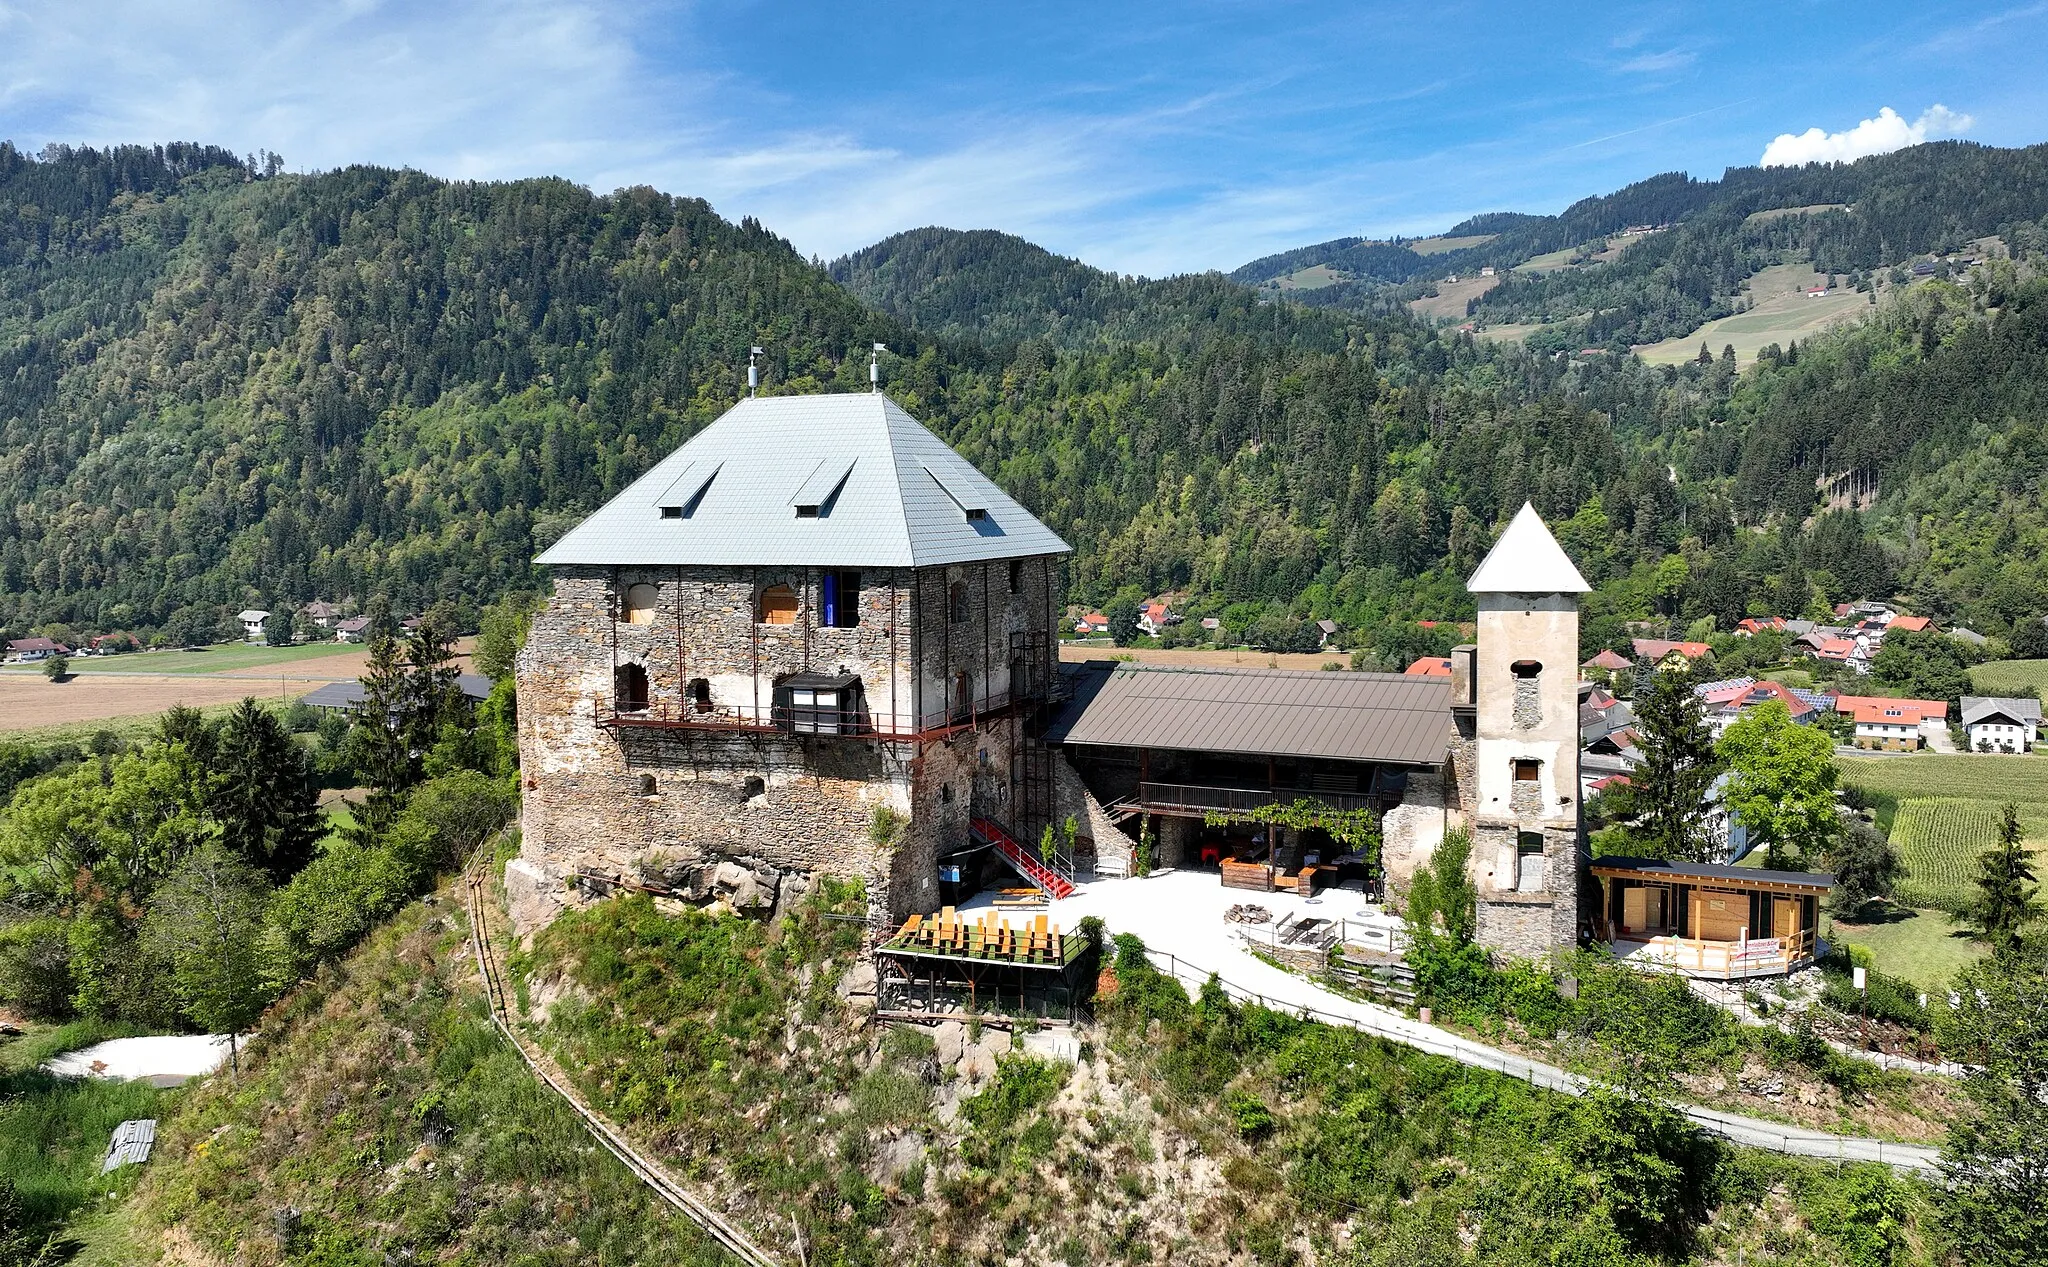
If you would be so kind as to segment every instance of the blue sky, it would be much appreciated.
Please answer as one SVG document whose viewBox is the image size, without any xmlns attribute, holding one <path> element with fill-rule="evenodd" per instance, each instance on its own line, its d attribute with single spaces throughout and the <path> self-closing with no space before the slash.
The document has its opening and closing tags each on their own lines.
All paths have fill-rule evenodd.
<svg viewBox="0 0 2048 1267">
<path fill-rule="evenodd" d="M 1233 266 L 1266 252 L 1343 235 L 1427 234 L 1481 210 L 1548 211 L 1663 170 L 1708 175 L 1758 161 L 1782 134 L 1775 156 L 1844 156 L 1947 134 L 2004 146 L 2048 140 L 2048 2 L 2004 6 L 1890 2 L 1669 5 L 1222 3 L 1039 5 L 736 3 L 306 0 L 288 4 L 224 0 L 0 0 L 0 134 L 23 144 L 191 139 L 280 152 L 293 170 L 371 161 L 478 179 L 557 173 L 601 190 L 637 183 L 707 198 L 726 216 L 755 215 L 807 252 L 831 256 L 919 224 L 1002 228 L 1105 267 L 1151 274 Z"/>
</svg>

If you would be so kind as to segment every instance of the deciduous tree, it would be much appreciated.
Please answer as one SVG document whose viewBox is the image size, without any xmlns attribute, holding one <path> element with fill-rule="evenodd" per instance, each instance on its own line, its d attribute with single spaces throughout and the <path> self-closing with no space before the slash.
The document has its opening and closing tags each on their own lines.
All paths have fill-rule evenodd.
<svg viewBox="0 0 2048 1267">
<path fill-rule="evenodd" d="M 1762 837 L 1771 866 L 1825 855 L 1842 827 L 1835 794 L 1838 776 L 1831 737 L 1821 730 L 1794 724 L 1783 701 L 1772 700 L 1754 708 L 1728 728 L 1717 748 L 1730 773 L 1725 800 L 1752 834 Z"/>
</svg>

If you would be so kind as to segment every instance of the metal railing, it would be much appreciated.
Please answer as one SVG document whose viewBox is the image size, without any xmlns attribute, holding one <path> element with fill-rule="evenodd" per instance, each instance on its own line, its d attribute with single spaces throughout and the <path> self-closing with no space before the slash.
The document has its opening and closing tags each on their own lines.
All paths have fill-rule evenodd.
<svg viewBox="0 0 2048 1267">
<path fill-rule="evenodd" d="M 667 730 L 852 739 L 872 741 L 921 742 L 944 738 L 1010 715 L 1014 707 L 1036 701 L 1025 697 L 1013 700 L 1008 692 L 997 692 L 978 700 L 967 707 L 912 713 L 857 711 L 846 715 L 837 729 L 798 729 L 799 717 L 810 727 L 823 715 L 813 709 L 773 705 L 714 706 L 708 710 L 688 701 L 628 701 L 624 707 L 617 701 L 593 700 L 592 719 L 599 728 Z"/>
<path fill-rule="evenodd" d="M 1245 812 L 1276 804 L 1304 800 L 1320 803 L 1340 811 L 1377 808 L 1377 798 L 1365 795 L 1327 792 L 1304 788 L 1260 788 L 1166 783 L 1145 781 L 1139 784 L 1133 807 L 1155 812 Z"/>
<path fill-rule="evenodd" d="M 1146 950 L 1151 964 L 1196 991 L 1213 977 L 1229 997 L 1293 1016 L 1349 1028 L 1475 1068 L 1488 1069 L 1538 1087 L 1576 1096 L 1598 1085 L 1592 1079 L 1491 1048 L 1408 1018 L 1379 1005 L 1359 1004 L 1362 1013 L 1344 1013 L 1275 998 L 1221 978 L 1167 952 Z M 1936 1148 L 1802 1129 L 1687 1104 L 1675 1105 L 1696 1127 L 1744 1146 L 1840 1162 L 1875 1161 L 1900 1170 L 1936 1172 L 1940 1165 Z"/>
</svg>

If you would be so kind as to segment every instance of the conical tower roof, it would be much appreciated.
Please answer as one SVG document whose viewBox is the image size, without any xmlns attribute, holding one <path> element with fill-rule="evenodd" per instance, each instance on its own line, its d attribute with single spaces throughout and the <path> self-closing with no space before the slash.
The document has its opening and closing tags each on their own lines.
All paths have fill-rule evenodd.
<svg viewBox="0 0 2048 1267">
<path fill-rule="evenodd" d="M 1471 593 L 1585 593 L 1591 589 L 1532 505 L 1526 502 L 1468 581 L 1466 586 Z"/>
</svg>

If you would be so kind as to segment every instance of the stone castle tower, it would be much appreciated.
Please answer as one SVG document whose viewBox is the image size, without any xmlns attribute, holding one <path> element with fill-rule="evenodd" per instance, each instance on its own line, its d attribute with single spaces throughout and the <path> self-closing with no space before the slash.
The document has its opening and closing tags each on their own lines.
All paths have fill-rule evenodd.
<svg viewBox="0 0 2048 1267">
<path fill-rule="evenodd" d="M 1052 772 L 1046 750 L 1029 736 L 1055 679 L 1055 621 L 1067 544 L 884 394 L 745 399 L 582 522 L 541 556 L 554 586 L 516 663 L 524 797 L 522 852 L 505 873 L 516 922 L 527 930 L 585 896 L 591 876 L 648 884 L 693 900 L 721 899 L 742 910 L 774 909 L 821 875 L 863 878 L 877 922 L 938 905 L 938 858 L 969 839 L 971 817 L 1030 834 L 1052 819 Z"/>
<path fill-rule="evenodd" d="M 1477 646 L 1457 648 L 1452 662 L 1453 768 L 1473 844 L 1470 873 L 1478 889 L 1478 941 L 1491 948 L 1532 958 L 1576 943 L 1583 815 L 1580 799 L 1577 680 L 1579 595 L 1590 588 L 1532 506 L 1525 504 L 1467 583 L 1477 602 Z"/>
</svg>

